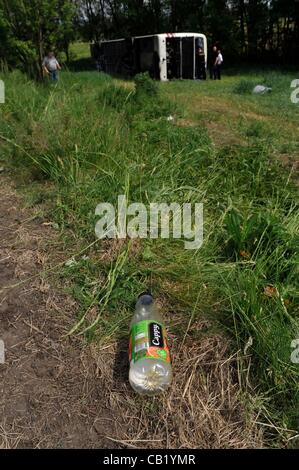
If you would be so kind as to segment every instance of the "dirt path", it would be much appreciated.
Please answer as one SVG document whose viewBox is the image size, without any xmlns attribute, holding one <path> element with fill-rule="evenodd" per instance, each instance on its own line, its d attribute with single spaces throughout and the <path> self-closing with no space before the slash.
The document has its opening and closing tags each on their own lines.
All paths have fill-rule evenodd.
<svg viewBox="0 0 299 470">
<path fill-rule="evenodd" d="M 102 404 L 101 383 L 95 372 L 96 366 L 88 348 L 76 340 L 63 337 L 74 319 L 75 306 L 70 299 L 57 293 L 39 274 L 47 267 L 47 255 L 45 245 L 49 237 L 56 237 L 52 228 L 46 225 L 38 218 L 33 218 L 33 212 L 22 209 L 22 202 L 7 179 L 1 177 L 0 205 L 0 338 L 5 344 L 5 363 L 0 365 L 0 448 L 97 447 L 111 447 L 111 443 L 102 436 L 108 433 L 113 434 L 112 417 Z M 99 416 L 103 425 L 99 427 Z"/>
</svg>

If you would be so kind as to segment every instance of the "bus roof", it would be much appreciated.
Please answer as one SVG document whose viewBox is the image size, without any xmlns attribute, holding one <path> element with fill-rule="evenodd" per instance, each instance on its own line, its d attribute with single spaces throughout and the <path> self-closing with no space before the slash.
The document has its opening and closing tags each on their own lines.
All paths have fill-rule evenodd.
<svg viewBox="0 0 299 470">
<path fill-rule="evenodd" d="M 166 38 L 170 38 L 175 37 L 173 38 L 186 37 L 200 37 L 205 38 L 205 35 L 201 33 L 185 32 L 178 32 L 174 33 L 162 33 L 149 35 L 141 36 L 132 36 L 133 39 L 138 39 L 154 37 Z M 127 39 L 125 38 L 119 38 L 121 39 L 105 40 L 101 41 L 102 43 L 111 42 L 124 41 Z"/>
</svg>

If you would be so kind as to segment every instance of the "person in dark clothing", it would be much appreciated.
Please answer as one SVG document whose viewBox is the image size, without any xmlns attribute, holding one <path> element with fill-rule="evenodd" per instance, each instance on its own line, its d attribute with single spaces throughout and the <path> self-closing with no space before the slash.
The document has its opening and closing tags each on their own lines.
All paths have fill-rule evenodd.
<svg viewBox="0 0 299 470">
<path fill-rule="evenodd" d="M 217 72 L 216 69 L 216 60 L 218 56 L 218 51 L 216 46 L 213 46 L 210 57 L 210 79 L 216 79 Z"/>
</svg>

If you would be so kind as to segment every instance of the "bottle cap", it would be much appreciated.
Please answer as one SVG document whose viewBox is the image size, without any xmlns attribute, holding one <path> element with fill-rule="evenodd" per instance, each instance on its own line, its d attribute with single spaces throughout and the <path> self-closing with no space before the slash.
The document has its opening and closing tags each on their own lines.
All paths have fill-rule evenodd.
<svg viewBox="0 0 299 470">
<path fill-rule="evenodd" d="M 142 305 L 151 305 L 149 304 L 153 303 L 153 299 L 152 295 L 148 292 L 144 292 L 138 296 L 138 303 L 140 303 Z"/>
</svg>

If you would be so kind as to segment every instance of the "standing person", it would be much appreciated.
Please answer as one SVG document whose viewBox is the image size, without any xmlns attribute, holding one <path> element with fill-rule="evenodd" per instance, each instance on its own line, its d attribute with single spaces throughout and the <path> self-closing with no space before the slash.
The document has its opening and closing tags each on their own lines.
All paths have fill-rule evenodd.
<svg viewBox="0 0 299 470">
<path fill-rule="evenodd" d="M 53 52 L 49 52 L 47 56 L 44 58 L 43 63 L 43 69 L 46 74 L 49 75 L 51 80 L 53 81 L 57 81 L 58 79 L 58 71 L 61 70 L 61 67 L 55 56 Z"/>
<path fill-rule="evenodd" d="M 216 61 L 218 54 L 218 50 L 216 45 L 214 45 L 211 52 L 210 59 L 210 79 L 217 79 L 215 78 L 216 74 Z"/>
<path fill-rule="evenodd" d="M 220 50 L 218 50 L 218 54 L 215 63 L 215 72 L 214 79 L 222 80 L 221 79 L 221 67 L 223 62 L 223 58 L 222 54 Z"/>
</svg>

